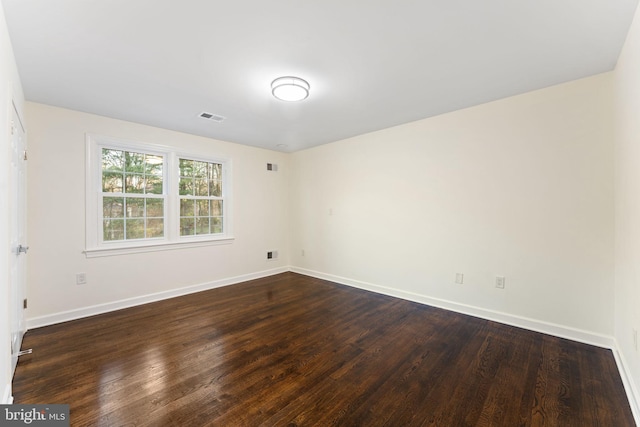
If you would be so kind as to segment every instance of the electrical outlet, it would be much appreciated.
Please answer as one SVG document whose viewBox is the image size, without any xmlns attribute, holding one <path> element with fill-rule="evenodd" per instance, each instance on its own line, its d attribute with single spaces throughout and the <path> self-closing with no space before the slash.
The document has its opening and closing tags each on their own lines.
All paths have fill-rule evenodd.
<svg viewBox="0 0 640 427">
<path fill-rule="evenodd" d="M 272 260 L 277 258 L 278 256 L 278 252 L 276 251 L 268 251 L 267 254 L 267 260 Z"/>
<path fill-rule="evenodd" d="M 86 273 L 77 273 L 76 276 L 76 284 L 79 285 L 83 285 L 87 283 Z"/>
<path fill-rule="evenodd" d="M 495 287 L 500 289 L 504 289 L 505 287 L 505 277 L 503 276 L 496 276 Z"/>
<path fill-rule="evenodd" d="M 463 273 L 456 273 L 455 279 L 455 283 L 458 284 L 463 284 L 463 281 L 464 277 Z"/>
</svg>

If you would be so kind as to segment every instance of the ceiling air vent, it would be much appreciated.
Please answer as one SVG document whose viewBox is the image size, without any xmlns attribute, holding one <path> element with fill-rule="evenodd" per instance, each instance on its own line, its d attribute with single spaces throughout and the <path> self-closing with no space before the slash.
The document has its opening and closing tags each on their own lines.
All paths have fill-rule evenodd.
<svg viewBox="0 0 640 427">
<path fill-rule="evenodd" d="M 225 120 L 225 117 L 211 113 L 205 112 L 199 113 L 199 117 L 205 119 L 217 122 L 219 123 Z"/>
</svg>

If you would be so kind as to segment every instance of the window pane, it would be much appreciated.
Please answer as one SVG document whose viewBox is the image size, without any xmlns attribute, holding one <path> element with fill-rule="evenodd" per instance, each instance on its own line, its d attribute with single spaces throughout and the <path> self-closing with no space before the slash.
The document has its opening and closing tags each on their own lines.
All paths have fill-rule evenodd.
<svg viewBox="0 0 640 427">
<path fill-rule="evenodd" d="M 204 179 L 196 179 L 195 182 L 195 195 L 198 196 L 208 196 L 208 182 Z"/>
<path fill-rule="evenodd" d="M 144 218 L 144 204 L 145 198 L 126 198 L 126 218 Z M 129 234 L 128 229 L 127 231 L 127 237 Z"/>
<path fill-rule="evenodd" d="M 209 177 L 207 177 L 211 180 L 221 180 L 222 178 L 222 164 L 214 163 L 210 163 L 209 166 Z"/>
<path fill-rule="evenodd" d="M 126 222 L 126 240 L 133 239 L 140 239 L 145 237 L 144 219 L 127 219 Z"/>
<path fill-rule="evenodd" d="M 180 235 L 182 236 L 189 235 L 193 235 L 195 230 L 194 223 L 195 219 L 193 218 L 181 218 L 180 221 Z"/>
<path fill-rule="evenodd" d="M 158 156 L 146 154 L 145 157 L 145 171 L 146 175 L 150 175 L 161 176 L 163 169 L 163 156 Z"/>
<path fill-rule="evenodd" d="M 181 159 L 179 161 L 180 176 L 187 177 L 192 177 L 193 175 L 193 163 L 195 163 L 191 160 Z"/>
<path fill-rule="evenodd" d="M 213 180 L 215 181 L 209 181 L 210 191 L 209 189 L 210 193 L 211 196 L 220 197 L 222 196 L 222 182 L 218 180 Z"/>
<path fill-rule="evenodd" d="M 147 217 L 164 217 L 164 199 L 147 198 L 146 201 L 146 209 L 147 207 L 146 213 Z"/>
<path fill-rule="evenodd" d="M 103 218 L 123 218 L 124 213 L 123 197 L 103 197 Z"/>
<path fill-rule="evenodd" d="M 163 190 L 163 186 L 162 177 L 146 175 L 146 179 L 145 192 L 148 194 L 162 194 Z"/>
<path fill-rule="evenodd" d="M 197 218 L 196 221 L 196 234 L 208 234 L 210 233 L 209 226 L 209 220 L 208 216 L 203 218 Z"/>
<path fill-rule="evenodd" d="M 196 211 L 196 215 L 199 216 L 209 216 L 209 207 L 210 201 L 208 200 L 197 200 L 196 205 L 197 210 Z"/>
<path fill-rule="evenodd" d="M 218 217 L 213 217 L 215 218 L 211 218 L 211 233 L 216 234 L 222 233 L 223 231 L 223 219 Z"/>
<path fill-rule="evenodd" d="M 194 176 L 198 178 L 205 178 L 205 180 L 208 176 L 208 163 L 204 162 L 195 161 L 194 160 L 193 165 Z"/>
<path fill-rule="evenodd" d="M 156 219 L 148 219 L 147 221 L 146 238 L 152 238 L 163 237 L 164 233 L 164 221 L 160 217 Z"/>
<path fill-rule="evenodd" d="M 191 199 L 181 199 L 180 202 L 180 216 L 185 217 L 191 217 L 195 216 L 195 201 Z"/>
<path fill-rule="evenodd" d="M 211 201 L 211 216 L 223 216 L 223 201 L 221 200 L 215 200 Z"/>
<path fill-rule="evenodd" d="M 123 177 L 122 173 L 114 172 L 103 172 L 102 179 L 102 191 L 105 192 L 118 192 L 118 193 L 122 192 L 122 187 L 123 183 L 122 179 Z"/>
<path fill-rule="evenodd" d="M 193 180 L 190 178 L 181 178 L 179 184 L 179 195 L 193 195 Z"/>
<path fill-rule="evenodd" d="M 140 174 L 125 174 L 125 193 L 144 193 L 144 176 Z"/>
<path fill-rule="evenodd" d="M 103 240 L 106 241 L 124 240 L 124 220 L 114 220 L 111 219 L 103 221 Z"/>
<path fill-rule="evenodd" d="M 144 173 L 144 154 L 141 153 L 125 152 L 125 172 L 136 173 L 140 174 Z"/>
<path fill-rule="evenodd" d="M 106 149 L 102 149 L 102 170 L 104 171 L 121 172 L 123 169 L 123 159 L 124 155 L 123 151 L 118 150 Z"/>
</svg>

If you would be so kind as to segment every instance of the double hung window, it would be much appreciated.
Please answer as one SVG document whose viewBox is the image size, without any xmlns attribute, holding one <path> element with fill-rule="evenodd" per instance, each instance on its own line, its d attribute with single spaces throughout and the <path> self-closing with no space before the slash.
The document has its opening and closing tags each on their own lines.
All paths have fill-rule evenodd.
<svg viewBox="0 0 640 427">
<path fill-rule="evenodd" d="M 163 188 L 165 156 L 161 155 L 148 153 L 142 153 L 110 148 L 101 148 L 101 177 L 102 231 L 103 241 L 107 242 L 162 238 L 164 234 L 164 224 L 166 195 Z"/>
<path fill-rule="evenodd" d="M 93 256 L 166 249 L 178 247 L 229 242 L 232 238 L 231 233 L 229 185 L 230 163 L 227 159 L 209 158 L 205 156 L 180 152 L 169 147 L 120 141 L 112 138 L 89 135 L 87 141 L 87 256 Z"/>
<path fill-rule="evenodd" d="M 223 207 L 224 201 L 222 195 L 223 173 L 223 164 L 219 163 L 193 160 L 180 158 L 179 163 L 180 231 L 181 236 L 205 235 L 210 234 L 219 234 L 223 232 L 224 212 Z"/>
</svg>

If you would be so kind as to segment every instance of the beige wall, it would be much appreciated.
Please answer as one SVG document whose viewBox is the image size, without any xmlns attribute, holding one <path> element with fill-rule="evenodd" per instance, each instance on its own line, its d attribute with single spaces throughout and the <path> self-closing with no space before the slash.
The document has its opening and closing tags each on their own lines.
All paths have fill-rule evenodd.
<svg viewBox="0 0 640 427">
<path fill-rule="evenodd" d="M 180 288 L 197 287 L 203 288 L 270 273 L 281 270 L 288 265 L 287 154 L 229 143 L 34 103 L 27 103 L 26 113 L 31 125 L 29 129 L 29 211 L 28 224 L 30 239 L 28 289 L 30 305 L 28 312 L 29 326 L 49 323 L 144 301 L 148 298 L 172 296 Z M 233 213 L 235 240 L 232 244 L 86 259 L 83 253 L 85 246 L 85 133 L 104 135 L 128 140 L 178 147 L 183 151 L 228 158 L 232 161 Z M 77 272 L 87 273 L 87 285 L 75 285 Z M 266 252 L 270 250 L 279 250 L 278 260 L 266 261 Z M 279 172 L 266 171 L 266 162 L 279 164 Z"/>
<path fill-rule="evenodd" d="M 611 72 L 573 82 L 329 144 L 293 154 L 291 164 L 291 264 L 301 271 L 372 289 L 527 326 L 542 325 L 560 326 L 565 335 L 576 337 L 587 331 L 585 340 L 599 341 L 599 336 L 613 335 L 613 150 L 611 139 Z M 506 289 L 495 289 L 495 276 L 506 276 Z M 454 284 L 455 273 L 464 273 L 464 284 Z"/>
<path fill-rule="evenodd" d="M 615 241 L 615 336 L 621 356 L 624 360 L 635 396 L 634 408 L 637 419 L 640 419 L 640 351 L 633 344 L 633 330 L 640 332 L 640 11 L 636 15 L 614 73 L 615 161 L 615 216 L 616 220 Z"/>
</svg>

